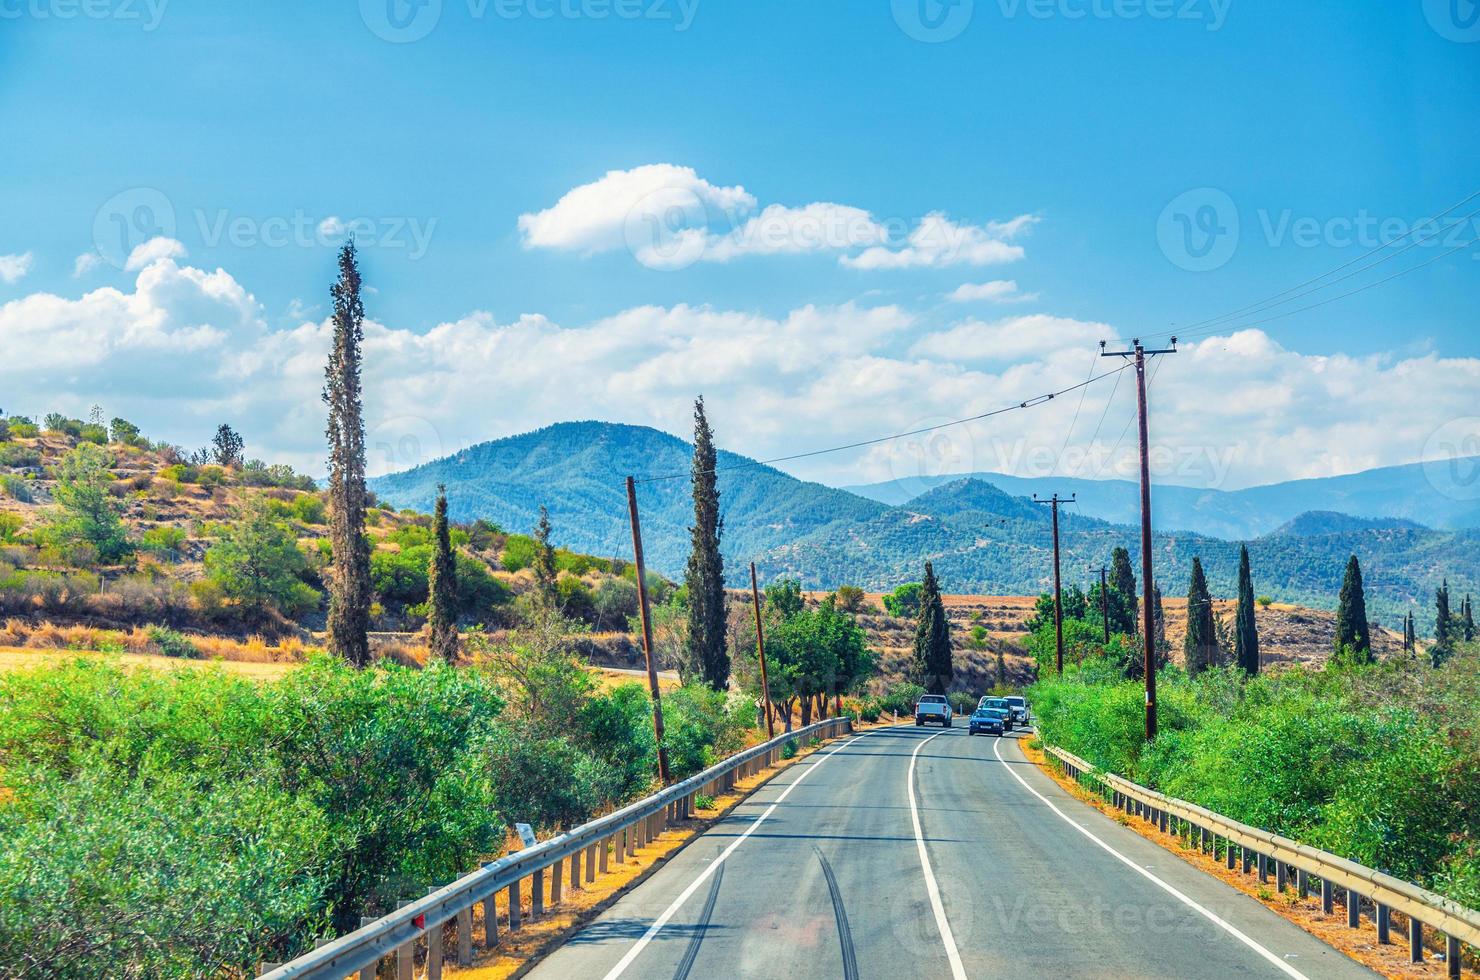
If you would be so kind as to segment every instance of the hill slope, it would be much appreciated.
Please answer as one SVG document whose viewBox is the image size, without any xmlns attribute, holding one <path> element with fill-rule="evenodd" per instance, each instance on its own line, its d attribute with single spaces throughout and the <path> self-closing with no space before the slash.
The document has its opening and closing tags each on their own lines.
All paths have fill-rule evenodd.
<svg viewBox="0 0 1480 980">
<path fill-rule="evenodd" d="M 512 531 L 526 531 L 535 524 L 541 503 L 549 509 L 557 543 L 574 550 L 600 554 L 631 555 L 631 542 L 624 479 L 631 472 L 638 476 L 678 474 L 678 478 L 641 483 L 638 490 L 647 562 L 655 569 L 674 576 L 681 573 L 687 560 L 692 506 L 688 476 L 693 451 L 687 442 L 653 428 L 597 422 L 570 422 L 474 446 L 454 456 L 369 481 L 372 490 L 397 506 L 429 511 L 439 482 L 447 485 L 450 513 L 455 520 L 489 519 Z M 722 546 L 727 559 L 747 559 L 835 524 L 865 521 L 888 509 L 882 504 L 814 483 L 807 483 L 733 453 L 719 452 L 721 509 L 725 524 Z"/>
<path fill-rule="evenodd" d="M 1233 491 L 1158 485 L 1153 487 L 1153 509 L 1158 527 L 1190 530 L 1236 540 L 1253 538 L 1273 531 L 1305 511 L 1330 511 L 1363 518 L 1406 518 L 1432 527 L 1454 529 L 1480 527 L 1480 496 L 1467 480 L 1470 471 L 1480 467 L 1480 456 L 1448 464 L 1420 463 L 1382 468 L 1342 476 L 1294 481 Z M 1134 481 L 1061 478 L 1024 478 L 988 473 L 922 477 L 842 488 L 897 507 L 922 493 L 968 476 L 991 482 L 1012 495 L 1078 493 L 1083 514 L 1113 522 L 1131 524 L 1139 520 L 1139 487 Z"/>
</svg>

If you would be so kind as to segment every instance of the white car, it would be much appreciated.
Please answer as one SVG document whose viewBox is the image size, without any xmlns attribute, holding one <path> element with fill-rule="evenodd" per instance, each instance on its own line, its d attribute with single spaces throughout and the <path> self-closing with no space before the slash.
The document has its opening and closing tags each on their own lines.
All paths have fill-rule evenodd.
<svg viewBox="0 0 1480 980">
<path fill-rule="evenodd" d="M 953 711 L 947 698 L 943 695 L 924 695 L 917 702 L 915 708 L 915 722 L 916 726 L 922 726 L 928 721 L 934 721 L 947 728 L 953 727 Z"/>
<path fill-rule="evenodd" d="M 1018 696 L 1008 696 L 1004 698 L 1011 709 L 1014 723 L 1024 727 L 1028 726 L 1030 718 L 1030 710 L 1025 698 Z"/>
</svg>

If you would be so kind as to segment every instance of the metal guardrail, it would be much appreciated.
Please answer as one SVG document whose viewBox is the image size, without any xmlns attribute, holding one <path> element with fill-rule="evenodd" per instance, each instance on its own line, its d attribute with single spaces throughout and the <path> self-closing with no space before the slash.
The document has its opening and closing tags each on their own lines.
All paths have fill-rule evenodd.
<svg viewBox="0 0 1480 980">
<path fill-rule="evenodd" d="M 1379 944 L 1389 944 L 1390 913 L 1396 911 L 1409 918 L 1410 959 L 1416 963 L 1424 959 L 1423 927 L 1429 927 L 1447 936 L 1445 959 L 1450 978 L 1460 977 L 1461 942 L 1480 949 L 1480 913 L 1432 891 L 1329 853 L 1234 820 L 1197 805 L 1166 796 L 1111 773 L 1099 770 L 1083 759 L 1058 747 L 1045 747 L 1072 779 L 1101 783 L 1110 803 L 1126 813 L 1144 817 L 1165 832 L 1186 833 L 1203 850 L 1218 851 L 1217 840 L 1222 839 L 1227 868 L 1235 868 L 1235 847 L 1239 850 L 1245 875 L 1256 865 L 1260 881 L 1268 881 L 1272 862 L 1278 890 L 1286 889 L 1293 868 L 1300 893 L 1304 898 L 1315 880 L 1320 884 L 1323 912 L 1333 912 L 1336 888 L 1343 891 L 1349 927 L 1360 928 L 1362 898 L 1371 902 Z"/>
<path fill-rule="evenodd" d="M 491 948 L 499 942 L 494 897 L 506 889 L 510 899 L 509 930 L 520 929 L 520 882 L 529 877 L 532 914 L 541 915 L 545 896 L 544 872 L 554 866 L 549 892 L 551 904 L 559 902 L 566 859 L 570 859 L 570 885 L 577 888 L 582 876 L 581 859 L 585 854 L 585 882 L 594 881 L 596 861 L 605 873 L 610 854 L 619 864 L 660 833 L 666 824 L 689 816 L 697 795 L 716 795 L 732 788 L 737 781 L 777 764 L 787 741 L 812 737 L 827 739 L 852 731 L 848 717 L 820 721 L 745 750 L 696 775 L 626 807 L 493 862 L 342 937 L 322 944 L 311 952 L 259 974 L 267 980 L 342 980 L 357 973 L 370 978 L 382 958 L 395 954 L 400 975 L 408 978 L 418 939 L 427 937 L 429 958 L 436 961 L 430 975 L 440 977 L 442 929 L 448 922 L 458 922 L 457 957 L 465 966 L 471 959 L 474 905 L 484 902 L 485 947 Z"/>
</svg>

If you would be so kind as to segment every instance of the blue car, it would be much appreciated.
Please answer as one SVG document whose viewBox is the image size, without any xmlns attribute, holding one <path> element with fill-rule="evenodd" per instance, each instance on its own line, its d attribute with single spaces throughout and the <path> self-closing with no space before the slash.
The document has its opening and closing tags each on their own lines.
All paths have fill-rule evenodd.
<svg viewBox="0 0 1480 980">
<path fill-rule="evenodd" d="M 1001 709 L 983 706 L 978 708 L 969 718 L 969 734 L 974 736 L 979 733 L 1001 735 L 1005 734 L 1008 714 Z"/>
</svg>

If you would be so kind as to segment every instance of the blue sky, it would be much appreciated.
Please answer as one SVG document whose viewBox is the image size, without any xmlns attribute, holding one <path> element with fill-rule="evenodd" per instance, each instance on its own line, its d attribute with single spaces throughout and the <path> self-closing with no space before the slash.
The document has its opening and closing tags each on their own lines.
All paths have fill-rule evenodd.
<svg viewBox="0 0 1480 980">
<path fill-rule="evenodd" d="M 107 286 L 137 298 L 151 262 L 200 275 L 150 287 L 183 329 L 149 348 L 212 364 L 217 383 L 170 393 L 115 336 L 93 375 L 59 359 L 20 408 L 107 401 L 185 442 L 211 418 L 237 412 L 260 449 L 312 464 L 317 405 L 285 412 L 282 399 L 312 395 L 309 370 L 275 357 L 322 317 L 338 234 L 315 235 L 324 219 L 361 219 L 370 314 L 391 331 L 386 350 L 428 362 L 405 401 L 387 398 L 386 417 L 414 415 L 444 449 L 567 417 L 594 415 L 684 429 L 686 392 L 715 391 L 736 450 L 769 456 L 986 407 L 1087 370 L 1093 333 L 1158 333 L 1250 303 L 1355 257 L 1390 234 L 1480 189 L 1480 29 L 1467 22 L 1467 1 L 1340 3 L 1245 0 L 1026 0 L 722 3 L 711 0 L 442 0 L 417 9 L 400 0 L 198 3 L 170 0 L 0 0 L 0 214 L 0 303 L 9 304 L 11 354 L 49 342 L 35 326 L 42 294 L 71 303 L 68 324 Z M 1435 258 L 1480 231 L 1475 220 L 1311 301 L 1433 258 L 1425 268 L 1352 298 L 1260 326 L 1256 378 L 1280 389 L 1262 438 L 1293 438 L 1286 455 L 1242 446 L 1222 473 L 1183 474 L 1185 482 L 1249 483 L 1419 458 L 1433 434 L 1459 417 L 1474 372 L 1480 248 Z M 600 229 L 568 227 L 541 240 L 519 224 L 607 174 L 661 166 L 696 184 L 712 243 L 767 206 L 843 205 L 892 230 L 886 251 L 933 213 L 1019 256 L 860 264 L 867 243 L 706 257 L 677 269 L 652 268 Z M 644 328 L 658 347 L 618 354 L 571 383 L 581 390 L 624 376 L 636 394 L 562 401 L 509 382 L 489 404 L 425 406 L 457 367 L 418 337 L 480 315 L 488 332 L 532 316 L 601 342 L 630 311 L 709 311 L 759 325 L 757 343 L 775 343 L 796 310 L 818 309 L 831 364 L 861 354 L 841 375 L 802 365 L 760 365 L 743 379 L 704 368 L 735 353 L 694 348 L 700 327 Z M 1341 388 L 1412 384 L 1402 364 L 1441 363 L 1440 404 L 1411 429 L 1363 452 L 1333 414 L 1321 437 L 1300 441 L 1288 386 L 1336 357 L 1359 364 Z M 991 323 L 1014 339 L 1012 356 L 950 356 L 954 327 Z M 888 475 L 890 464 L 860 455 L 798 470 L 828 480 Z M 911 405 L 868 373 L 895 364 L 933 390 Z M 1177 437 L 1210 448 L 1256 410 L 1246 406 Z M 1223 229 L 1211 257 L 1191 255 L 1173 209 L 1193 226 Z M 526 372 L 561 372 L 560 354 L 538 344 L 520 350 Z M 846 344 L 856 317 L 887 308 L 900 320 Z M 126 253 L 156 233 L 180 244 L 123 270 Z M 1011 281 L 987 300 L 950 302 L 958 286 Z M 233 287 L 245 291 L 229 316 L 197 309 Z M 416 40 L 391 43 L 386 11 L 406 16 Z M 1230 374 L 1256 348 L 1236 345 L 1220 363 Z M 297 222 L 301 241 L 262 241 Z M 798 428 L 796 411 L 811 404 L 819 416 Z M 713 205 L 726 194 L 742 203 L 727 215 Z M 946 25 L 932 36 L 919 11 Z M 869 391 L 891 403 L 871 413 Z"/>
</svg>

